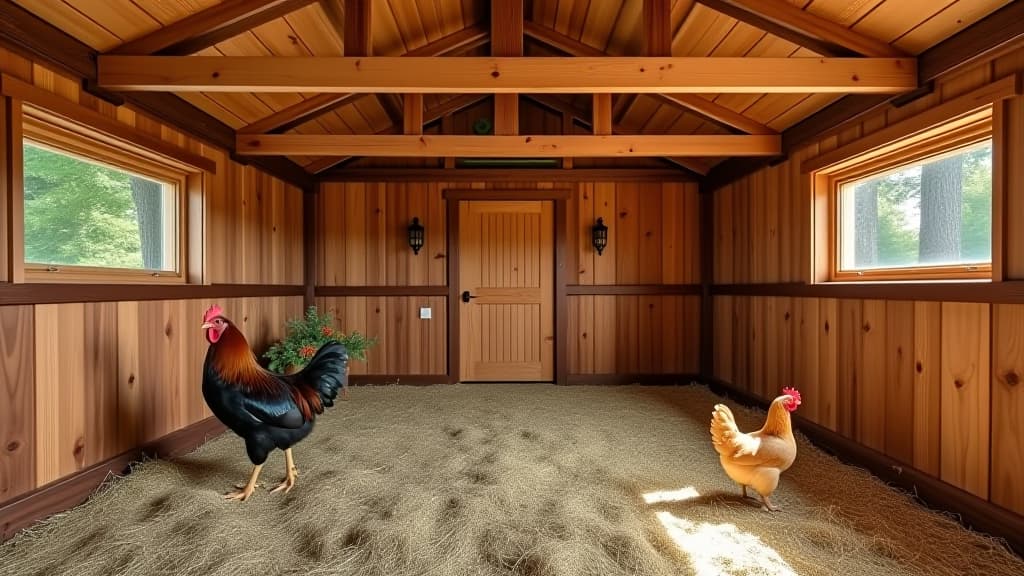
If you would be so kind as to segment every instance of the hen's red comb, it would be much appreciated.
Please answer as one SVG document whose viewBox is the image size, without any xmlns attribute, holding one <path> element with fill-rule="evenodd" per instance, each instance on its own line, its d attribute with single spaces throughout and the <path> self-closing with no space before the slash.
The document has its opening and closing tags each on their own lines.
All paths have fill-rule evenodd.
<svg viewBox="0 0 1024 576">
<path fill-rule="evenodd" d="M 784 395 L 788 395 L 793 397 L 796 405 L 801 404 L 801 397 L 800 393 L 796 388 L 785 387 L 781 390 Z"/>
<path fill-rule="evenodd" d="M 217 305 L 212 305 L 206 312 L 204 316 L 204 322 L 208 322 L 217 317 L 222 316 L 223 312 L 222 308 Z"/>
</svg>

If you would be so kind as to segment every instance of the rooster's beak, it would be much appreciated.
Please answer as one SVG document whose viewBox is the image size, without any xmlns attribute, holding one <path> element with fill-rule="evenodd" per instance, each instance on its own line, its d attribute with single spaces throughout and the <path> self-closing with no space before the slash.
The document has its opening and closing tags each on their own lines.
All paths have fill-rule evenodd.
<svg viewBox="0 0 1024 576">
<path fill-rule="evenodd" d="M 202 329 L 208 329 L 213 328 L 213 324 L 209 322 L 204 322 L 201 326 Z"/>
</svg>

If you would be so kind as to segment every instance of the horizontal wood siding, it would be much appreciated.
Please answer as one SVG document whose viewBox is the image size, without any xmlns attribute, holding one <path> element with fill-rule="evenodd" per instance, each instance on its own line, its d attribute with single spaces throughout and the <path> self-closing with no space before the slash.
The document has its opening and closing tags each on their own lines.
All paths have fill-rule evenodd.
<svg viewBox="0 0 1024 576">
<path fill-rule="evenodd" d="M 254 285 L 254 294 L 269 285 L 302 286 L 302 191 L 249 167 L 234 163 L 224 151 L 202 143 L 125 107 L 113 106 L 79 90 L 79 83 L 1 49 L 0 70 L 125 124 L 140 132 L 214 161 L 217 174 L 206 176 L 203 202 L 193 214 L 202 217 L 195 239 L 205 239 L 203 275 L 205 283 L 230 284 L 233 297 L 212 299 L 186 295 L 187 286 L 179 286 L 182 299 L 93 302 L 89 291 L 83 291 L 82 302 L 68 302 L 66 291 L 56 299 L 42 291 L 35 302 L 19 291 L 19 305 L 0 306 L 0 503 L 10 501 L 34 489 L 69 477 L 211 416 L 201 395 L 201 370 L 207 346 L 199 326 L 205 309 L 215 303 L 223 307 L 259 353 L 283 333 L 285 320 L 302 314 L 302 294 L 247 297 L 241 285 Z M 123 290 L 126 294 L 146 289 L 136 285 Z"/>
<path fill-rule="evenodd" d="M 913 300 L 913 290 L 906 290 L 907 300 L 883 299 L 867 290 L 858 299 L 856 287 L 818 293 L 788 290 L 780 284 L 811 281 L 811 184 L 798 168 L 803 160 L 854 141 L 1024 67 L 1024 49 L 1015 51 L 937 82 L 935 92 L 900 108 L 889 108 L 839 128 L 775 166 L 765 169 L 714 192 L 714 283 L 756 285 L 755 295 L 739 289 L 714 297 L 714 376 L 769 401 L 785 385 L 797 386 L 804 395 L 801 415 L 917 470 L 1023 516 L 1021 460 L 1024 456 L 1024 398 L 1021 324 L 1024 320 L 1024 304 L 971 302 L 968 286 L 954 301 Z M 994 159 L 994 250 L 996 281 L 1024 279 L 1024 246 L 1018 237 L 1024 225 L 1024 177 L 1018 160 L 1024 145 L 1024 98 L 1018 97 L 999 104 L 993 117 L 997 128 L 1004 129 Z"/>
</svg>

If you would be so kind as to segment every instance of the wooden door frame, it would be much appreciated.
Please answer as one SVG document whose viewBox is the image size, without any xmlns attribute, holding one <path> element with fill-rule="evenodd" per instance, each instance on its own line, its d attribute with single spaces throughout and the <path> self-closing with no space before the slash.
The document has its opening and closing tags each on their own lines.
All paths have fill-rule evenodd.
<svg viewBox="0 0 1024 576">
<path fill-rule="evenodd" d="M 446 203 L 448 259 L 447 266 L 448 296 L 448 383 L 456 383 L 460 381 L 461 325 L 459 298 L 459 202 L 464 201 L 504 201 L 525 200 L 553 202 L 554 238 L 554 363 L 554 383 L 560 385 L 567 384 L 568 366 L 568 311 L 566 253 L 568 225 L 567 220 L 567 202 L 572 192 L 570 188 L 553 189 L 443 189 L 442 196 Z"/>
</svg>

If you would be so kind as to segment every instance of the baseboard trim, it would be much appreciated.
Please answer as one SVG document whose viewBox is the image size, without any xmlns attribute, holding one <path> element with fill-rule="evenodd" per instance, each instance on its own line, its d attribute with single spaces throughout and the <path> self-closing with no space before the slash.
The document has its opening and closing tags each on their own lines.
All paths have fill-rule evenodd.
<svg viewBox="0 0 1024 576">
<path fill-rule="evenodd" d="M 212 436 L 220 435 L 226 428 L 217 418 L 211 417 L 82 470 L 74 474 L 57 480 L 0 505 L 0 542 L 9 539 L 22 529 L 56 513 L 63 512 L 84 502 L 100 487 L 110 474 L 122 475 L 130 471 L 130 465 L 145 458 L 167 458 L 186 454 L 204 443 Z"/>
<path fill-rule="evenodd" d="M 698 376 L 694 374 L 568 374 L 567 385 L 628 385 L 632 384 L 651 385 L 685 385 L 698 380 Z"/>
<path fill-rule="evenodd" d="M 896 486 L 916 496 L 917 500 L 929 508 L 954 514 L 965 527 L 1003 539 L 1016 554 L 1024 557 L 1024 517 L 985 500 L 915 469 L 886 455 L 858 443 L 818 424 L 794 414 L 793 425 L 818 447 L 849 464 L 864 468 L 883 481 Z M 713 379 L 707 383 L 715 394 L 729 397 L 741 404 L 767 409 L 769 403 L 749 392 L 742 390 L 725 381 Z"/>
</svg>

